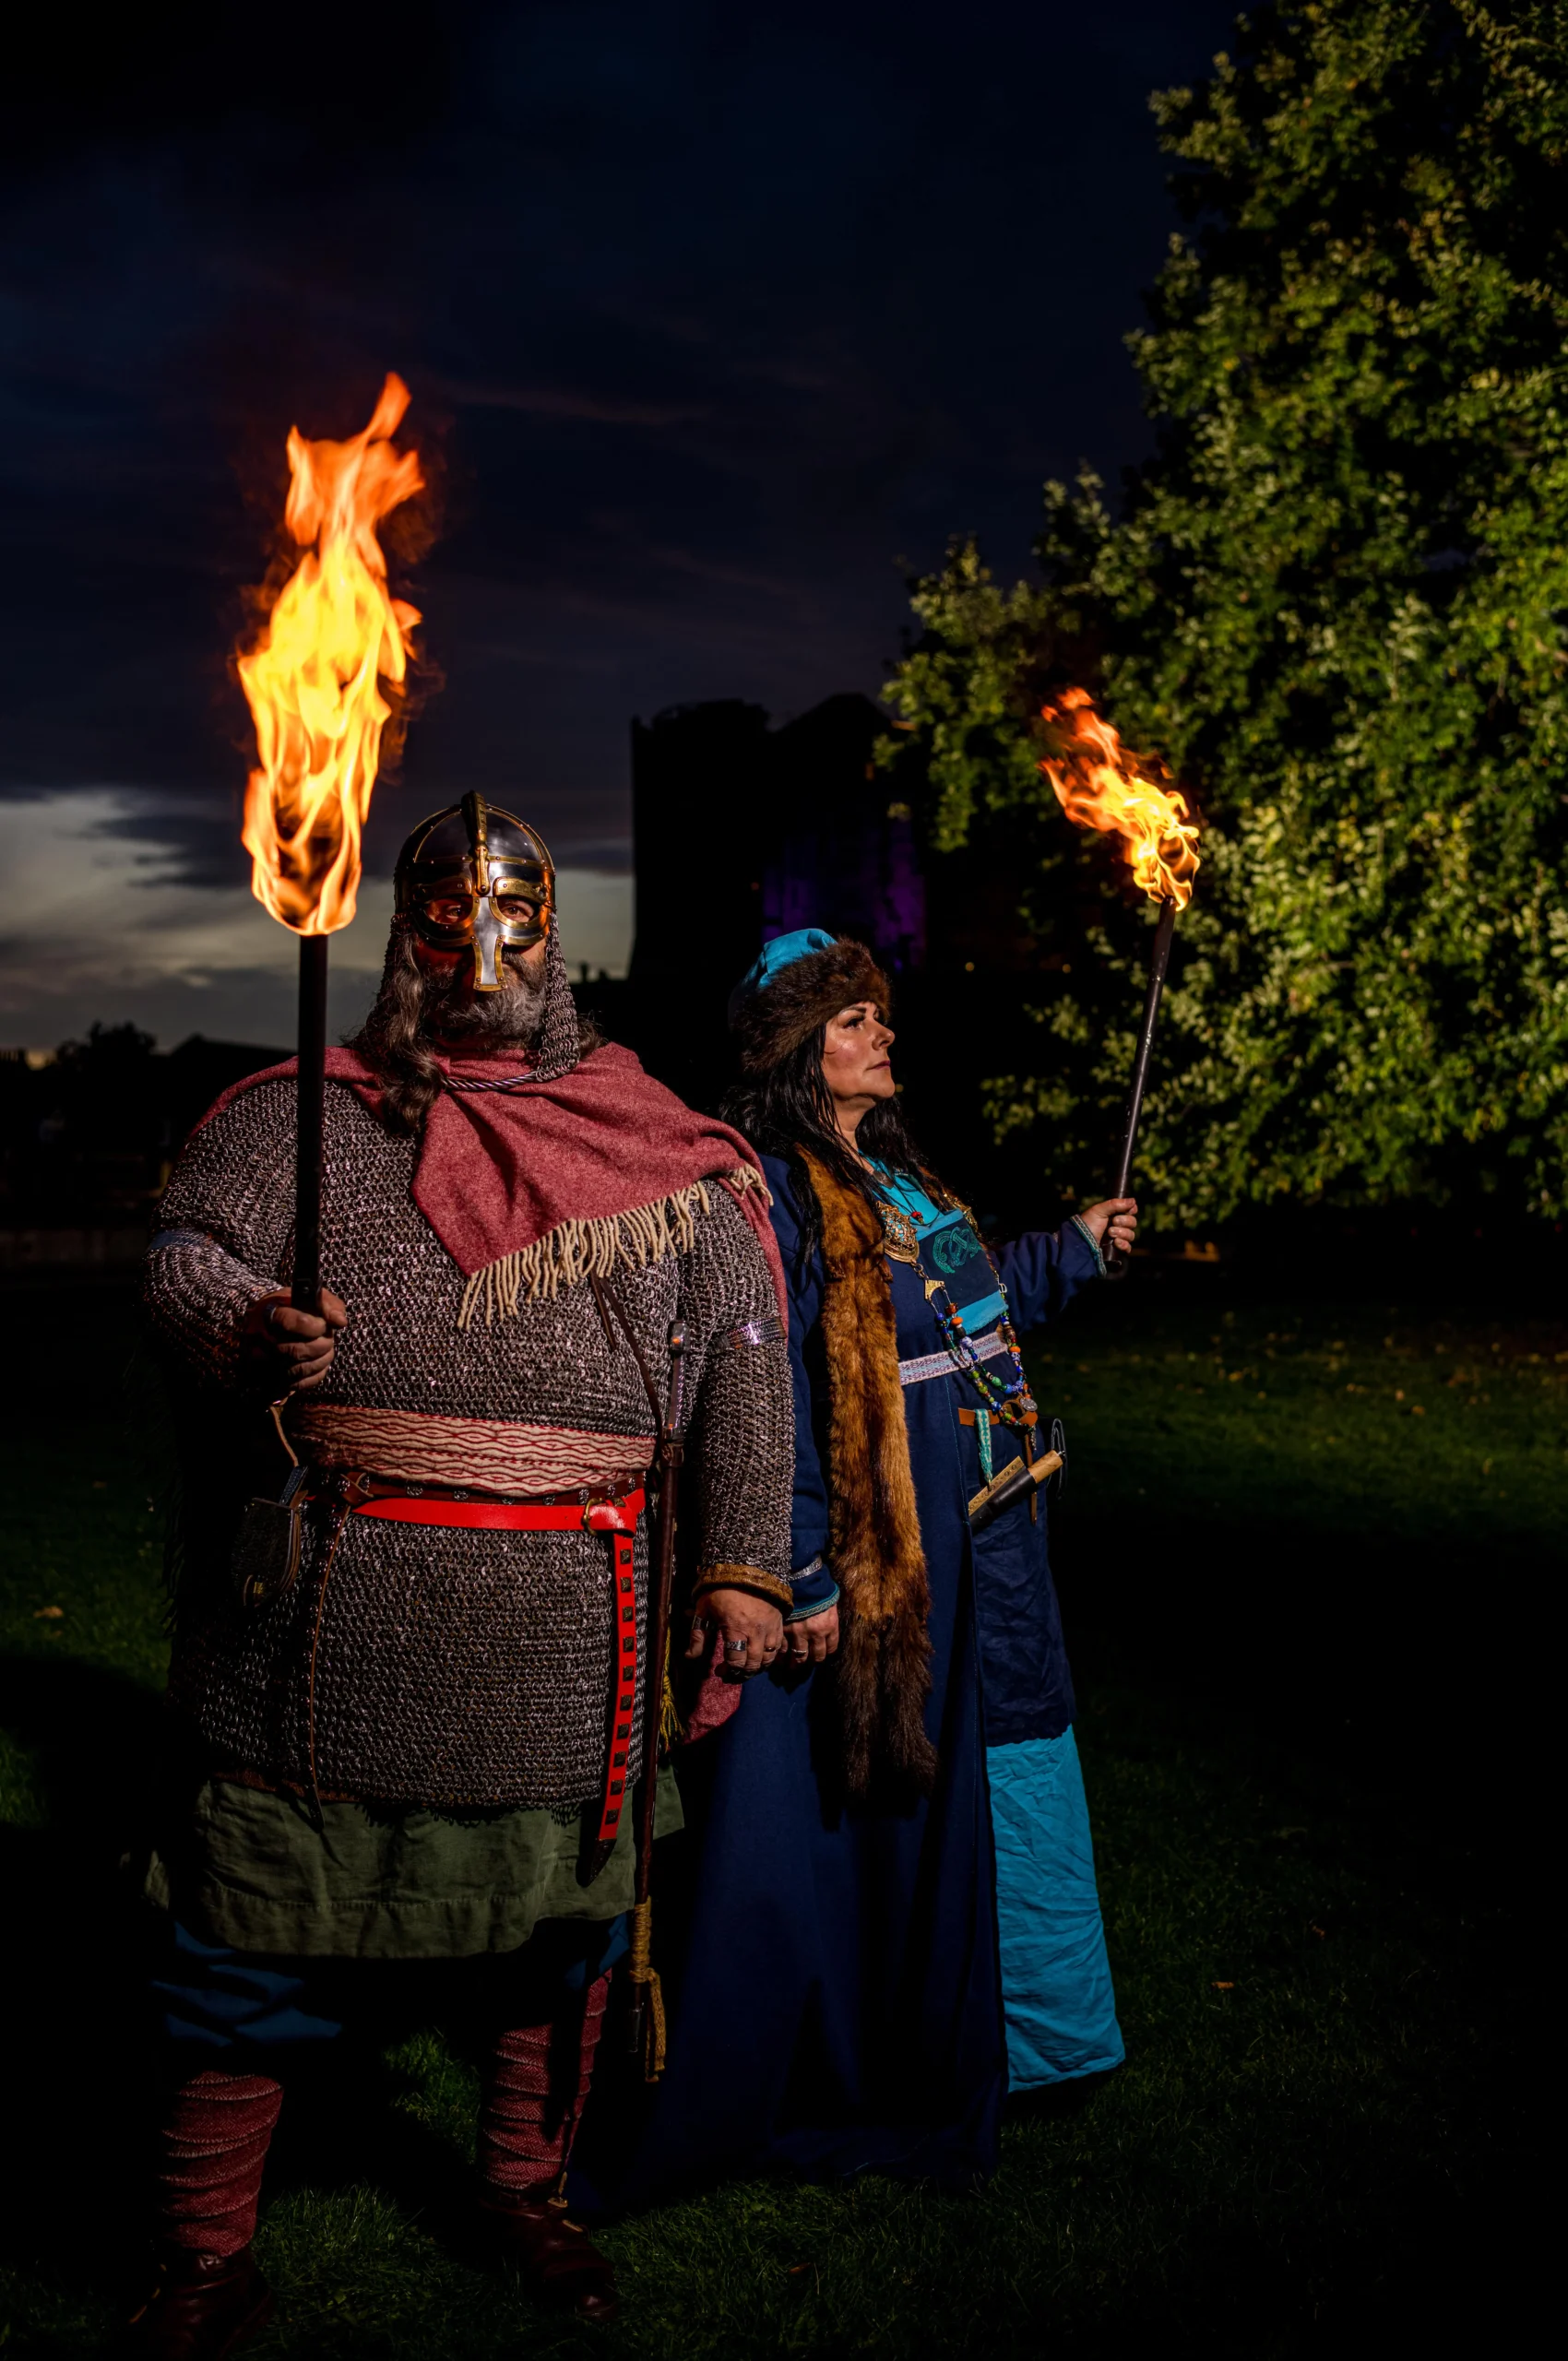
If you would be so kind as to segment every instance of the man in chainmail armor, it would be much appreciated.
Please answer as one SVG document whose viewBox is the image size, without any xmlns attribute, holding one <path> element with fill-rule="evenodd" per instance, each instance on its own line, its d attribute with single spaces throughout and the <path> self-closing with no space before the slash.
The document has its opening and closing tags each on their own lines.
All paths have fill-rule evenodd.
<svg viewBox="0 0 1568 2361">
<path fill-rule="evenodd" d="M 486 2236 L 531 2289 L 602 2319 L 615 2308 L 611 2268 L 566 2213 L 562 2186 L 633 1894 L 632 1787 L 641 1755 L 649 1552 L 644 1499 L 674 1322 L 684 1326 L 686 1440 L 682 1519 L 714 1654 L 694 1726 L 778 1652 L 790 1607 L 790 1391 L 778 1263 L 758 1164 L 740 1135 L 695 1114 L 576 1019 L 558 942 L 550 858 L 531 829 L 474 795 L 417 829 L 398 859 L 395 921 L 379 1000 L 354 1042 L 327 1057 L 321 1317 L 289 1307 L 296 1114 L 291 1067 L 255 1077 L 220 1098 L 179 1160 L 148 1264 L 147 1305 L 172 1383 L 184 1446 L 170 1710 L 188 1774 L 179 1782 L 148 1878 L 160 1928 L 155 1987 L 166 2082 L 158 2138 L 159 2282 L 134 2331 L 146 2355 L 223 2355 L 267 2319 L 271 2300 L 250 2250 L 263 2168 L 289 2056 L 418 2008 L 462 2024 L 481 2060 L 478 2204 Z"/>
</svg>

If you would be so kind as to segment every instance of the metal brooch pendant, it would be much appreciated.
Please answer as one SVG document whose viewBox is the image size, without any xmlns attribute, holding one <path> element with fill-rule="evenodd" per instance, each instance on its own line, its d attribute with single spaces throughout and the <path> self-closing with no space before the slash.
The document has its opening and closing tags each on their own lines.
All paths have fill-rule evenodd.
<svg viewBox="0 0 1568 2361">
<path fill-rule="evenodd" d="M 885 1250 L 889 1258 L 914 1267 L 919 1266 L 919 1232 L 912 1216 L 883 1200 L 879 1205 L 884 1235 Z"/>
</svg>

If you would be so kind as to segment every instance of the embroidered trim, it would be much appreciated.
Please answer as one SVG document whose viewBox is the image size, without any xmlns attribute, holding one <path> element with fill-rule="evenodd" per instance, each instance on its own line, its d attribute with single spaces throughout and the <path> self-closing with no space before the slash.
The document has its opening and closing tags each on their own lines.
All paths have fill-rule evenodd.
<svg viewBox="0 0 1568 2361">
<path fill-rule="evenodd" d="M 813 1618 L 837 1605 L 841 1596 L 839 1587 L 835 1584 L 831 1596 L 795 1608 L 784 1618 L 786 1624 L 800 1622 Z"/>
<path fill-rule="evenodd" d="M 483 1420 L 398 1409 L 305 1401 L 290 1409 L 289 1430 L 309 1456 L 321 1465 L 362 1468 L 406 1482 L 479 1487 L 498 1492 L 529 1494 L 616 1483 L 631 1473 L 640 1474 L 653 1460 L 652 1437 L 624 1436 L 513 1421 Z"/>
<path fill-rule="evenodd" d="M 944 1351 L 899 1361 L 898 1368 L 900 1384 L 906 1386 L 941 1376 L 963 1374 L 963 1366 L 949 1351 Z M 976 1360 L 985 1360 L 1005 1355 L 1009 1348 L 1005 1337 L 998 1330 L 971 1346 Z"/>
</svg>

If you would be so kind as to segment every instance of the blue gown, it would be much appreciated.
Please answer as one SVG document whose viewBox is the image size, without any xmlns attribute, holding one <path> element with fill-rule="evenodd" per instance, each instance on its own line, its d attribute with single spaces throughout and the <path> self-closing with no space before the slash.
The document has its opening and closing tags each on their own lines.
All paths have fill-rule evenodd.
<svg viewBox="0 0 1568 2361">
<path fill-rule="evenodd" d="M 931 1594 L 932 1684 L 926 1724 L 940 1758 L 934 1794 L 901 1810 L 839 1807 L 832 1799 L 827 1672 L 781 1668 L 749 1684 L 733 1720 L 679 1760 L 687 1820 L 680 1910 L 655 1905 L 672 2023 L 667 2073 L 636 2125 L 612 2100 L 588 2112 L 574 2193 L 590 2207 L 639 2205 L 728 2173 L 787 2166 L 819 2179 L 874 2170 L 968 2187 L 993 2169 L 1004 2094 L 1111 2068 L 1122 2058 L 1073 1728 L 1074 1697 L 1048 1556 L 1046 1509 L 1017 1505 L 974 1536 L 966 1506 L 987 1472 L 1017 1455 L 1014 1430 L 978 1422 L 981 1395 L 953 1366 L 916 1271 L 889 1263 L 910 1452 Z M 787 1167 L 764 1158 L 788 1283 L 797 1448 L 791 1562 L 828 1571 L 798 1578 L 797 1598 L 821 1596 L 830 1567 L 821 1258 L 803 1261 Z M 995 1255 L 1012 1318 L 1020 1334 L 1052 1320 L 1100 1267 L 1089 1234 L 1073 1221 L 1060 1232 L 1028 1234 Z M 925 1269 L 943 1277 L 976 1344 L 995 1336 L 1003 1303 L 970 1226 L 902 1183 L 897 1192 L 920 1227 Z"/>
</svg>

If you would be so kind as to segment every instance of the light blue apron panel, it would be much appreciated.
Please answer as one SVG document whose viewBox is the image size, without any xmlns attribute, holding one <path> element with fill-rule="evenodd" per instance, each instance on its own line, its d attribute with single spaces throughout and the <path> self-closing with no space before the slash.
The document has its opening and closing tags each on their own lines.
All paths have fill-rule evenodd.
<svg viewBox="0 0 1568 2361">
<path fill-rule="evenodd" d="M 1124 2058 L 1099 1908 L 1087 1804 L 1074 1731 L 1069 1727 L 1062 1736 L 987 1749 L 987 1764 L 996 1857 L 998 1919 L 1010 2089 L 1022 2092 L 1115 2067 Z"/>
</svg>

